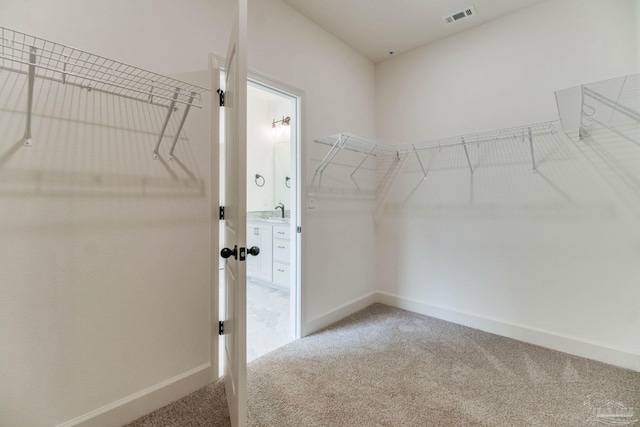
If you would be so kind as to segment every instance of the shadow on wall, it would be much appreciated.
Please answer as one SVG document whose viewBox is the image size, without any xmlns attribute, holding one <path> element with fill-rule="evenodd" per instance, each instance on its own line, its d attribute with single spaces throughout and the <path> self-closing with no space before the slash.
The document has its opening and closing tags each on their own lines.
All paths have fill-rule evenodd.
<svg viewBox="0 0 640 427">
<path fill-rule="evenodd" d="M 32 197 L 146 198 L 205 197 L 205 184 L 189 144 L 191 142 L 186 129 L 182 131 L 172 160 L 159 159 L 154 162 L 152 155 L 167 109 L 162 107 L 95 91 L 90 91 L 36 78 L 34 94 L 33 129 L 33 146 L 27 147 L 22 144 L 26 118 L 26 94 L 27 78 L 24 74 L 0 72 L 0 127 L 3 135 L 0 150 L 0 196 L 25 198 Z M 173 114 L 160 150 L 168 150 L 178 126 L 178 114 Z"/>
<path fill-rule="evenodd" d="M 389 145 L 352 134 L 343 134 L 317 139 L 313 145 L 311 168 L 309 172 L 309 193 L 326 199 L 372 200 L 376 219 L 385 214 L 414 214 L 424 217 L 490 219 L 543 219 L 564 218 L 605 219 L 614 215 L 616 201 L 604 196 L 606 186 L 613 189 L 636 217 L 640 216 L 639 204 L 634 202 L 640 197 L 640 180 L 636 168 L 640 155 L 638 148 L 615 133 L 593 133 L 590 137 L 572 143 L 569 134 L 564 134 L 556 122 L 492 131 L 412 144 Z"/>
<path fill-rule="evenodd" d="M 588 141 L 572 142 L 564 133 L 558 133 L 537 138 L 535 142 L 536 171 L 532 171 L 531 153 L 527 142 L 514 140 L 476 146 L 468 145 L 469 163 L 461 147 L 430 151 L 406 158 L 381 207 L 381 212 L 389 214 L 402 212 L 418 214 L 423 217 L 470 218 L 492 220 L 515 219 L 543 219 L 564 218 L 603 219 L 615 215 L 614 200 L 601 197 L 607 186 L 615 190 L 633 215 L 640 218 L 640 175 L 630 167 L 640 161 L 640 149 L 635 153 L 619 146 L 625 142 L 611 135 L 603 135 Z"/>
</svg>

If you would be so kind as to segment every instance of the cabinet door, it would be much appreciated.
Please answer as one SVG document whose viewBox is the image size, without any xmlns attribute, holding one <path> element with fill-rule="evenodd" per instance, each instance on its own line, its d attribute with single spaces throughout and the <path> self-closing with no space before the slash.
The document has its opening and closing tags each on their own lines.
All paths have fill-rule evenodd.
<svg viewBox="0 0 640 427">
<path fill-rule="evenodd" d="M 285 240 L 279 239 L 274 238 L 273 243 L 273 258 L 274 262 L 289 263 L 290 261 L 290 244 L 289 240 Z"/>
<path fill-rule="evenodd" d="M 256 277 L 258 273 L 258 265 L 259 261 L 258 259 L 262 253 L 262 245 L 260 239 L 260 231 L 259 226 L 254 225 L 249 223 L 247 226 L 247 232 L 246 239 L 248 248 L 255 246 L 259 247 L 261 252 L 258 257 L 250 256 L 246 257 L 246 261 L 247 277 Z"/>
<path fill-rule="evenodd" d="M 289 289 L 290 275 L 290 267 L 288 263 L 285 263 L 274 261 L 273 266 L 273 283 L 286 288 Z"/>
<path fill-rule="evenodd" d="M 261 249 L 259 255 L 254 257 L 247 257 L 247 276 L 268 282 L 272 282 L 272 269 L 273 255 L 272 232 L 272 226 L 261 224 L 249 224 L 247 228 L 247 247 L 257 246 Z"/>
<path fill-rule="evenodd" d="M 290 258 L 291 260 L 290 235 L 289 226 L 273 226 L 273 283 L 288 289 L 290 281 Z"/>
<path fill-rule="evenodd" d="M 275 225 L 277 226 L 273 226 L 274 231 L 273 232 L 273 238 L 276 239 L 283 239 L 288 241 L 290 238 L 290 231 L 289 226 L 285 226 Z"/>
</svg>

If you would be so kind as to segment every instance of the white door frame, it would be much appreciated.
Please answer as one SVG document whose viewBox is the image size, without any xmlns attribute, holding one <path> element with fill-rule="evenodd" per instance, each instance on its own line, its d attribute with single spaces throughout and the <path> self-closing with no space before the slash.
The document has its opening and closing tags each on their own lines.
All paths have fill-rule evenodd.
<svg viewBox="0 0 640 427">
<path fill-rule="evenodd" d="M 212 121 L 212 179 L 211 186 L 212 214 L 213 218 L 212 225 L 212 259 L 211 296 L 211 375 L 212 381 L 216 380 L 224 373 L 219 367 L 222 361 L 220 357 L 220 343 L 221 339 L 218 335 L 218 323 L 221 319 L 219 309 L 220 299 L 219 266 L 220 240 L 218 231 L 220 222 L 217 218 L 217 209 L 223 202 L 220 192 L 220 173 L 219 140 L 220 128 L 218 124 L 220 112 L 219 103 L 219 98 L 214 92 L 221 86 L 220 73 L 224 71 L 225 58 L 211 53 L 210 60 L 212 67 L 211 85 L 212 93 L 211 97 L 212 113 L 216 115 L 216 119 Z M 248 69 L 247 74 L 249 80 L 296 98 L 296 117 L 293 121 L 296 127 L 291 131 L 295 137 L 296 162 L 295 217 L 290 220 L 296 230 L 299 225 L 304 233 L 306 222 L 302 203 L 306 178 L 303 174 L 303 163 L 306 153 L 302 140 L 305 118 L 305 92 L 297 88 L 264 75 Z M 304 244 L 303 234 L 296 232 L 294 242 L 296 250 L 294 298 L 297 307 L 294 328 L 294 338 L 298 339 L 305 335 L 302 323 L 302 314 L 305 310 L 304 285 L 302 280 L 304 267 Z"/>
<path fill-rule="evenodd" d="M 302 276 L 302 233 L 297 232 L 299 226 L 303 230 L 302 225 L 303 219 L 301 198 L 302 178 L 302 147 L 301 140 L 303 121 L 303 113 L 302 109 L 304 97 L 303 91 L 259 73 L 248 70 L 248 81 L 271 91 L 293 98 L 295 105 L 294 117 L 292 117 L 292 155 L 291 159 L 295 159 L 295 174 L 294 178 L 295 190 L 293 196 L 294 200 L 290 223 L 291 235 L 296 237 L 291 239 L 293 250 L 295 256 L 292 260 L 294 282 L 290 289 L 290 297 L 292 310 L 296 314 L 291 317 L 291 328 L 292 334 L 295 339 L 301 338 L 302 334 L 301 328 L 303 307 Z"/>
</svg>

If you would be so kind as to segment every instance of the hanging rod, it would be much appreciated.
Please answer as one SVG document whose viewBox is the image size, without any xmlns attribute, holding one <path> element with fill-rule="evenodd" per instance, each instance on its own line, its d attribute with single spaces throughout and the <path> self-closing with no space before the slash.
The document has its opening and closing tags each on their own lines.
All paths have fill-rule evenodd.
<svg viewBox="0 0 640 427">
<path fill-rule="evenodd" d="M 90 53 L 71 47 L 2 27 L 0 27 L 0 69 L 28 75 L 27 117 L 23 141 L 24 145 L 32 145 L 31 124 L 33 105 L 33 88 L 35 79 L 39 78 L 77 87 L 91 91 L 101 92 L 168 108 L 166 123 L 175 109 L 176 104 L 184 105 L 185 109 L 177 135 L 179 134 L 191 106 L 202 108 L 202 96 L 208 89 Z M 162 141 L 166 127 L 165 123 L 157 141 Z M 176 135 L 171 151 L 171 157 L 175 147 Z M 153 156 L 157 158 L 158 143 Z"/>
</svg>

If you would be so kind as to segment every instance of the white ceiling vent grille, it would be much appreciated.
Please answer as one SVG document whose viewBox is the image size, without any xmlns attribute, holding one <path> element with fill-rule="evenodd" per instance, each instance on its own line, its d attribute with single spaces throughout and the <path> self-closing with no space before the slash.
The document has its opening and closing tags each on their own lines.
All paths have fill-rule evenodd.
<svg viewBox="0 0 640 427">
<path fill-rule="evenodd" d="M 458 12 L 452 14 L 447 16 L 444 16 L 443 19 L 447 24 L 451 24 L 455 22 L 468 17 L 473 16 L 477 14 L 477 12 L 474 6 L 468 6 Z"/>
</svg>

